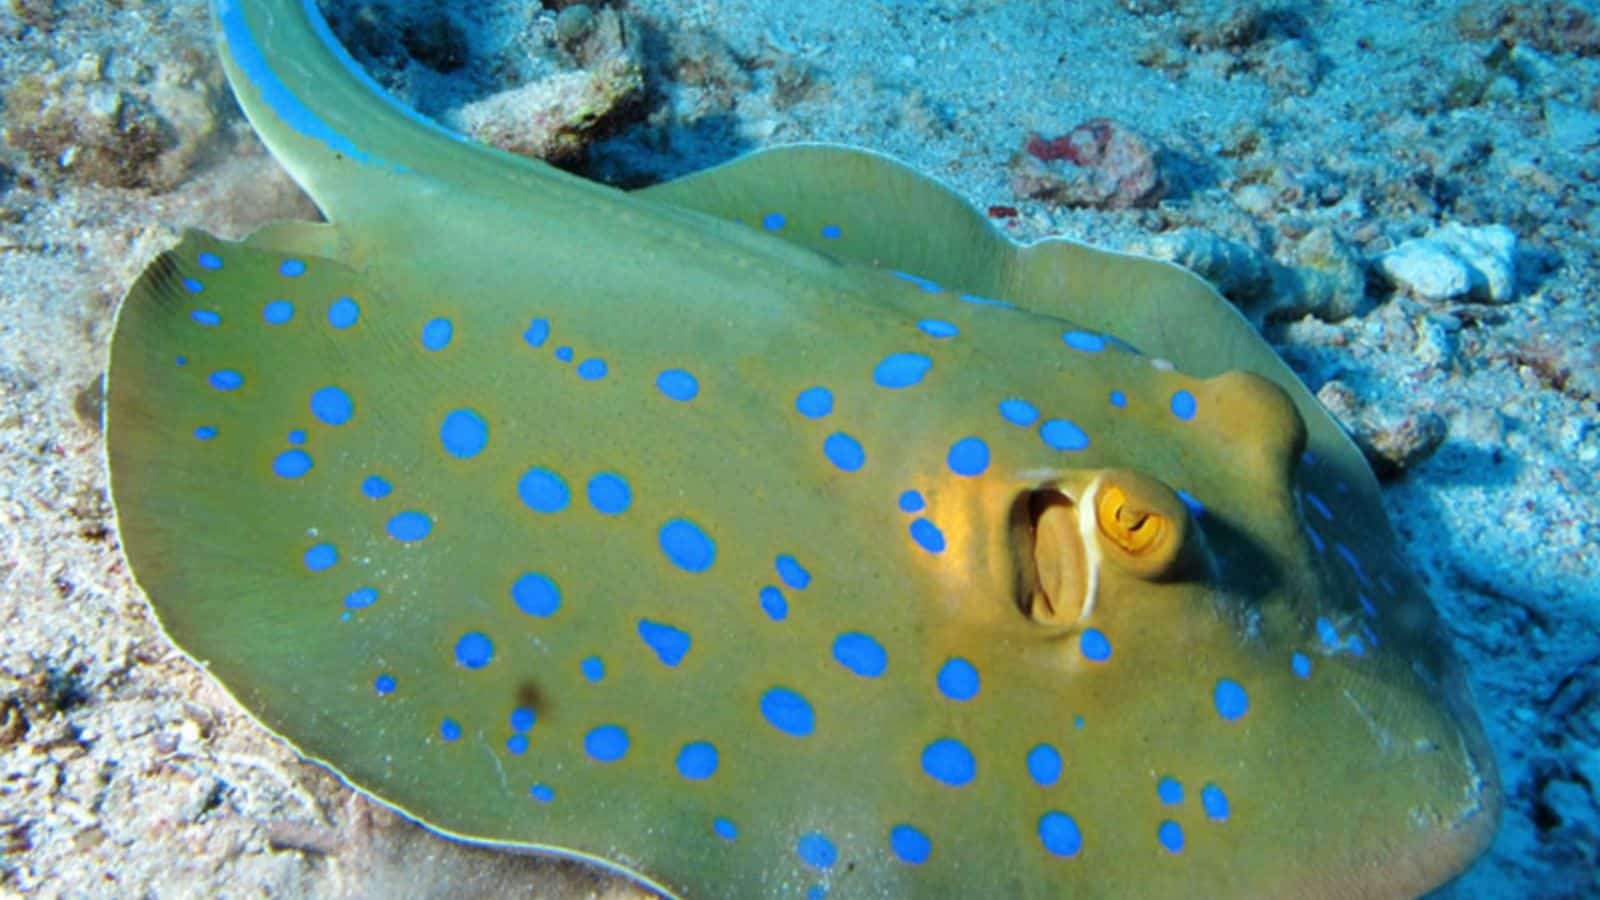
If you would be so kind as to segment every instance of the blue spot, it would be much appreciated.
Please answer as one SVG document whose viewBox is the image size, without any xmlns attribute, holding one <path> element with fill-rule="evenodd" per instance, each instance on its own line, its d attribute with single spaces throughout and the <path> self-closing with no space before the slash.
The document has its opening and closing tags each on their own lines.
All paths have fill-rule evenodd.
<svg viewBox="0 0 1600 900">
<path fill-rule="evenodd" d="M 1214 784 L 1208 783 L 1202 789 L 1200 794 L 1202 807 L 1209 818 L 1215 821 L 1227 821 L 1230 814 L 1230 807 L 1229 802 L 1224 792 Z"/>
<path fill-rule="evenodd" d="M 1006 421 L 1019 426 L 1027 427 L 1032 425 L 1039 418 L 1039 413 L 1036 407 L 1027 401 L 1019 398 L 1008 398 L 1000 402 L 998 406 L 1000 414 Z"/>
<path fill-rule="evenodd" d="M 1184 790 L 1180 781 L 1170 776 L 1164 776 L 1157 782 L 1157 796 L 1164 805 L 1180 805 L 1184 799 Z"/>
<path fill-rule="evenodd" d="M 811 705 L 801 694 L 784 687 L 773 687 L 764 692 L 760 700 L 760 711 L 767 722 L 773 727 L 791 736 L 808 737 L 814 731 L 814 715 Z"/>
<path fill-rule="evenodd" d="M 361 487 L 362 493 L 366 496 L 373 499 L 380 499 L 391 493 L 393 487 L 387 480 L 377 475 L 371 475 L 363 480 Z"/>
<path fill-rule="evenodd" d="M 1203 503 L 1192 495 L 1180 489 L 1175 491 L 1180 500 L 1186 507 L 1194 517 L 1199 518 L 1205 511 L 1205 507 Z"/>
<path fill-rule="evenodd" d="M 527 707 L 516 707 L 509 716 L 509 725 L 514 732 L 525 732 L 531 729 L 536 722 L 537 718 L 536 712 L 532 709 Z"/>
<path fill-rule="evenodd" d="M 553 802 L 555 795 L 554 789 L 545 784 L 536 784 L 530 787 L 530 796 L 538 802 L 547 804 Z"/>
<path fill-rule="evenodd" d="M 263 305 L 262 314 L 263 321 L 271 325 L 281 325 L 290 322 L 294 315 L 294 306 L 289 300 L 277 299 Z"/>
<path fill-rule="evenodd" d="M 782 593 L 775 586 L 765 586 L 759 592 L 760 605 L 766 614 L 774 621 L 782 621 L 788 616 L 788 604 Z"/>
<path fill-rule="evenodd" d="M 912 283 L 925 292 L 930 293 L 939 293 L 942 289 L 937 283 L 922 277 L 901 271 L 894 271 L 892 274 L 897 278 Z"/>
<path fill-rule="evenodd" d="M 637 628 L 639 636 L 657 655 L 661 663 L 669 667 L 677 667 L 691 648 L 692 639 L 690 634 L 673 626 L 647 619 L 640 619 Z"/>
<path fill-rule="evenodd" d="M 336 426 L 343 425 L 353 417 L 353 402 L 348 393 L 336 386 L 327 386 L 313 392 L 310 399 L 309 407 L 314 416 L 326 424 Z"/>
<path fill-rule="evenodd" d="M 928 776 L 944 784 L 954 787 L 960 787 L 970 783 L 976 776 L 976 761 L 970 750 L 959 740 L 952 738 L 940 738 L 927 745 L 923 751 L 921 759 L 922 768 Z"/>
<path fill-rule="evenodd" d="M 197 262 L 200 267 L 210 270 L 217 270 L 223 267 L 223 262 L 220 257 L 213 253 L 209 252 L 201 252 L 197 257 Z"/>
<path fill-rule="evenodd" d="M 310 548 L 304 553 L 303 560 L 306 569 L 313 571 L 324 571 L 338 563 L 339 555 L 335 546 L 329 543 L 321 543 Z"/>
<path fill-rule="evenodd" d="M 681 748 L 676 761 L 677 768 L 682 777 L 692 780 L 703 780 L 713 776 L 719 765 L 719 754 L 717 749 L 711 742 L 689 742 Z"/>
<path fill-rule="evenodd" d="M 1099 352 L 1105 349 L 1106 343 L 1103 337 L 1099 335 L 1081 331 L 1068 331 L 1063 334 L 1063 341 L 1071 348 L 1085 352 Z"/>
<path fill-rule="evenodd" d="M 341 296 L 330 306 L 327 316 L 329 324 L 336 329 L 343 330 L 348 329 L 355 325 L 359 318 L 360 312 L 360 306 L 355 300 L 347 296 Z"/>
<path fill-rule="evenodd" d="M 195 428 L 193 433 L 195 438 L 202 441 L 207 441 L 216 437 L 218 433 L 218 429 L 214 426 L 200 426 Z"/>
<path fill-rule="evenodd" d="M 1306 501 L 1315 508 L 1321 517 L 1330 522 L 1334 519 L 1332 512 L 1322 500 L 1314 494 L 1306 493 L 1304 496 Z"/>
<path fill-rule="evenodd" d="M 191 319 L 202 326 L 209 327 L 214 327 L 221 324 L 221 317 L 219 313 L 209 310 L 193 310 L 191 313 Z"/>
<path fill-rule="evenodd" d="M 824 454 L 833 465 L 845 472 L 856 472 L 865 464 L 865 453 L 860 443 L 853 437 L 843 432 L 835 432 L 826 438 L 823 445 Z"/>
<path fill-rule="evenodd" d="M 515 755 L 519 755 L 524 754 L 527 750 L 529 745 L 529 741 L 526 735 L 520 734 L 516 734 L 508 737 L 505 743 L 507 751 Z"/>
<path fill-rule="evenodd" d="M 288 433 L 287 438 L 290 443 L 294 445 L 303 445 L 307 439 L 307 435 L 305 431 L 301 429 L 293 429 Z"/>
<path fill-rule="evenodd" d="M 595 727 L 585 736 L 585 751 L 592 758 L 600 762 L 608 763 L 620 760 L 628 752 L 630 740 L 627 731 L 619 725 L 609 724 Z"/>
<path fill-rule="evenodd" d="M 1341 643 L 1338 631 L 1330 621 L 1323 617 L 1318 617 L 1315 622 L 1315 626 L 1318 638 L 1325 648 L 1331 650 L 1337 650 Z"/>
<path fill-rule="evenodd" d="M 702 572 L 710 568 L 715 561 L 716 547 L 712 539 L 696 524 L 686 519 L 673 519 L 662 526 L 658 536 L 661 549 L 675 566 L 689 572 Z"/>
<path fill-rule="evenodd" d="M 738 830 L 736 825 L 731 820 L 719 817 L 714 820 L 712 825 L 713 831 L 716 835 L 727 841 L 732 841 L 737 838 Z"/>
<path fill-rule="evenodd" d="M 1334 546 L 1335 551 L 1350 568 L 1360 583 L 1364 585 L 1368 584 L 1368 579 L 1358 559 L 1352 550 L 1342 543 L 1336 542 Z"/>
<path fill-rule="evenodd" d="M 915 543 L 927 552 L 935 554 L 942 553 L 946 545 L 942 531 L 929 519 L 918 517 L 909 524 L 909 533 Z"/>
<path fill-rule="evenodd" d="M 1190 420 L 1195 416 L 1197 408 L 1196 400 L 1193 394 L 1186 390 L 1177 390 L 1170 398 L 1170 409 L 1175 416 L 1183 420 Z"/>
<path fill-rule="evenodd" d="M 450 319 L 441 317 L 429 320 L 423 327 L 421 333 L 421 344 L 427 351 L 440 351 L 449 345 L 453 336 L 453 325 Z"/>
<path fill-rule="evenodd" d="M 913 865 L 919 865 L 927 861 L 931 854 L 931 841 L 924 832 L 908 824 L 897 824 L 891 828 L 889 838 L 891 850 L 901 861 Z"/>
<path fill-rule="evenodd" d="M 784 227 L 786 223 L 786 218 L 783 213 L 776 212 L 765 214 L 762 220 L 762 227 L 769 231 L 777 231 Z"/>
<path fill-rule="evenodd" d="M 1033 747 L 1027 754 L 1026 765 L 1031 778 L 1041 787 L 1051 787 L 1059 781 L 1063 767 L 1062 757 L 1057 749 L 1049 744 L 1042 743 Z"/>
<path fill-rule="evenodd" d="M 564 480 L 557 474 L 547 469 L 534 467 L 527 470 L 519 480 L 518 493 L 523 503 L 536 512 L 550 514 L 558 512 L 566 508 L 570 498 L 569 490 Z"/>
<path fill-rule="evenodd" d="M 858 676 L 873 678 L 881 676 L 887 668 L 887 653 L 878 641 L 869 635 L 859 632 L 846 632 L 838 636 L 833 645 L 833 656 L 837 662 Z"/>
<path fill-rule="evenodd" d="M 1370 618 L 1376 618 L 1378 615 L 1378 610 L 1370 599 L 1363 593 L 1358 593 L 1357 598 L 1359 603 L 1363 610 L 1364 614 Z"/>
<path fill-rule="evenodd" d="M 1014 304 L 1001 300 L 994 299 L 977 295 L 967 294 L 960 294 L 959 297 L 962 301 L 975 305 L 1004 309 L 1015 309 Z"/>
<path fill-rule="evenodd" d="M 379 598 L 379 592 L 373 587 L 362 587 L 351 592 L 344 598 L 343 605 L 349 609 L 361 609 L 369 607 L 375 604 Z"/>
<path fill-rule="evenodd" d="M 214 389 L 221 391 L 230 391 L 240 388 L 244 382 L 242 374 L 235 370 L 223 369 L 212 373 L 209 377 L 209 382 Z"/>
<path fill-rule="evenodd" d="M 932 363 L 931 359 L 925 355 L 916 353 L 896 353 L 885 358 L 874 368 L 873 379 L 879 386 L 890 389 L 903 389 L 920 383 L 931 367 Z"/>
<path fill-rule="evenodd" d="M 1086 723 L 1084 717 L 1081 715 L 1075 715 L 1073 718 L 1074 727 L 1080 730 L 1084 728 Z"/>
<path fill-rule="evenodd" d="M 381 696 L 391 694 L 396 690 L 397 684 L 396 680 L 392 675 L 386 674 L 381 674 L 375 679 L 373 684 L 375 692 Z"/>
<path fill-rule="evenodd" d="M 511 587 L 511 596 L 517 608 L 526 615 L 543 618 L 553 615 L 558 611 L 561 605 L 561 593 L 557 584 L 545 574 L 537 572 L 527 572 L 518 577 Z"/>
<path fill-rule="evenodd" d="M 1080 851 L 1082 844 L 1082 836 L 1076 821 L 1068 814 L 1057 811 L 1050 811 L 1042 815 L 1038 822 L 1037 831 L 1042 844 L 1046 850 L 1057 856 L 1070 857 L 1074 856 Z"/>
<path fill-rule="evenodd" d="M 952 323 L 946 321 L 934 319 L 925 319 L 917 322 L 917 327 L 926 334 L 937 339 L 943 339 L 953 337 L 959 334 L 959 328 Z"/>
<path fill-rule="evenodd" d="M 531 320 L 529 327 L 525 330 L 523 338 L 530 346 L 539 347 L 545 343 L 550 333 L 550 326 L 548 320 L 543 318 L 536 318 Z"/>
<path fill-rule="evenodd" d="M 559 361 L 565 363 L 570 363 L 574 356 L 574 350 L 569 346 L 561 346 L 556 348 L 553 355 Z"/>
<path fill-rule="evenodd" d="M 1308 524 L 1305 528 L 1306 533 L 1312 544 L 1316 552 L 1320 554 L 1325 550 L 1325 543 L 1323 538 Z"/>
<path fill-rule="evenodd" d="M 199 294 L 204 291 L 204 285 L 199 281 L 192 278 L 186 277 L 182 279 L 182 284 L 185 289 L 191 293 Z"/>
<path fill-rule="evenodd" d="M 950 699 L 962 702 L 969 701 L 979 693 L 981 681 L 978 669 L 965 658 L 953 657 L 945 662 L 939 671 L 936 680 L 939 690 Z"/>
<path fill-rule="evenodd" d="M 1158 839 L 1164 848 L 1171 853 L 1177 853 L 1182 851 L 1184 844 L 1184 837 L 1182 827 L 1177 822 L 1170 820 L 1164 820 L 1159 824 L 1157 833 Z"/>
<path fill-rule="evenodd" d="M 459 723 L 455 720 L 451 718 L 445 718 L 441 720 L 439 728 L 440 737 L 447 742 L 453 742 L 459 740 L 462 735 L 462 729 Z"/>
<path fill-rule="evenodd" d="M 788 586 L 797 590 L 803 590 L 809 585 L 811 578 L 810 573 L 798 563 L 794 557 L 785 554 L 777 557 L 775 561 L 775 568 L 781 580 Z"/>
<path fill-rule="evenodd" d="M 631 503 L 631 490 L 627 481 L 622 477 L 613 473 L 601 472 L 592 477 L 587 486 L 587 496 L 592 506 L 599 512 L 605 515 L 617 515 L 626 511 Z"/>
<path fill-rule="evenodd" d="M 915 513 L 921 511 L 925 506 L 925 502 L 921 493 L 915 490 L 907 490 L 900 495 L 897 502 L 900 510 L 906 513 Z"/>
<path fill-rule="evenodd" d="M 796 852 L 802 861 L 811 867 L 824 870 L 832 868 L 837 863 L 837 850 L 833 842 L 821 833 L 813 832 L 799 837 L 796 846 Z"/>
<path fill-rule="evenodd" d="M 806 894 L 806 900 L 826 900 L 828 891 L 826 886 L 819 884 L 815 884 L 808 888 Z"/>
<path fill-rule="evenodd" d="M 458 458 L 467 459 L 474 457 L 485 449 L 489 436 L 489 426 L 482 416 L 472 409 L 463 408 L 450 411 L 445 417 L 439 431 L 439 437 L 444 450 L 449 454 Z"/>
<path fill-rule="evenodd" d="M 589 381 L 594 381 L 602 379 L 607 375 L 608 367 L 605 361 L 599 358 L 591 358 L 585 360 L 577 366 L 576 372 L 581 379 Z"/>
<path fill-rule="evenodd" d="M 985 442 L 978 438 L 969 436 L 956 441 L 950 448 L 947 455 L 947 463 L 952 472 L 962 477 L 974 477 L 983 473 L 989 465 L 989 450 Z"/>
<path fill-rule="evenodd" d="M 304 274 L 306 270 L 306 266 L 304 262 L 298 259 L 290 258 L 282 261 L 278 267 L 278 271 L 282 276 L 291 278 L 298 277 Z"/>
<path fill-rule="evenodd" d="M 1232 721 L 1241 718 L 1248 710 L 1248 696 L 1244 688 L 1237 682 L 1226 678 L 1218 680 L 1214 689 L 1213 699 L 1216 710 L 1222 718 Z"/>
<path fill-rule="evenodd" d="M 820 232 L 821 236 L 826 239 L 833 240 L 839 239 L 842 233 L 840 226 L 831 224 L 822 226 Z"/>
<path fill-rule="evenodd" d="M 174 360 L 176 366 L 181 367 L 185 366 L 187 364 L 187 360 L 185 356 L 179 355 Z"/>
<path fill-rule="evenodd" d="M 1089 447 L 1089 438 L 1079 426 L 1069 420 L 1053 419 L 1045 422 L 1041 427 L 1040 434 L 1045 443 L 1052 448 L 1059 451 L 1080 451 Z"/>
<path fill-rule="evenodd" d="M 1095 662 L 1103 662 L 1112 656 L 1112 647 L 1110 641 L 1099 629 L 1087 628 L 1080 636 L 1080 651 L 1085 658 Z"/>
<path fill-rule="evenodd" d="M 422 540 L 428 536 L 433 526 L 431 518 L 424 513 L 417 511 L 404 511 L 390 518 L 387 524 L 387 530 L 391 537 L 402 542 L 410 543 Z"/>
<path fill-rule="evenodd" d="M 1127 404 L 1127 398 L 1124 392 L 1119 390 L 1114 390 L 1110 392 L 1109 401 L 1114 407 L 1121 408 L 1125 408 Z"/>
<path fill-rule="evenodd" d="M 834 401 L 832 392 L 827 388 L 819 386 L 813 386 L 802 391 L 796 397 L 795 404 L 797 411 L 805 417 L 815 419 L 824 417 L 830 414 L 833 409 Z"/>
<path fill-rule="evenodd" d="M 687 402 L 694 399 L 698 395 L 699 387 L 696 377 L 688 371 L 680 369 L 668 369 L 660 373 L 656 380 L 656 385 L 659 391 L 669 398 L 681 402 Z"/>
<path fill-rule="evenodd" d="M 275 474 L 284 479 L 297 479 L 302 477 L 312 469 L 314 464 L 312 457 L 303 450 L 292 449 L 280 453 L 273 461 L 272 468 Z"/>
<path fill-rule="evenodd" d="M 605 676 L 605 664 L 599 656 L 590 656 L 581 661 L 580 666 L 582 673 L 587 680 L 594 683 L 601 681 Z"/>
<path fill-rule="evenodd" d="M 493 659 L 494 649 L 491 639 L 481 632 L 471 631 L 463 634 L 456 643 L 454 653 L 457 663 L 464 668 L 476 670 L 485 667 Z"/>
<path fill-rule="evenodd" d="M 1310 677 L 1312 670 L 1312 664 L 1310 659 L 1303 654 L 1297 652 L 1292 655 L 1291 662 L 1291 669 L 1296 678 L 1305 679 Z"/>
</svg>

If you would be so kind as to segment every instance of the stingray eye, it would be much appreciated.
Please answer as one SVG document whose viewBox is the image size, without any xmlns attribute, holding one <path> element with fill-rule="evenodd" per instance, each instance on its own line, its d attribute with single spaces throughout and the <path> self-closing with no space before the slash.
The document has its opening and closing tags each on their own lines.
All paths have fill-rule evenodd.
<svg viewBox="0 0 1600 900">
<path fill-rule="evenodd" d="M 1134 472 L 1113 471 L 1098 480 L 1093 497 L 1095 523 L 1107 556 L 1127 571 L 1141 578 L 1154 579 L 1170 574 L 1179 562 L 1187 538 L 1188 513 L 1182 502 L 1171 489 L 1158 481 Z"/>
<path fill-rule="evenodd" d="M 1077 621 L 1082 613 L 1091 584 L 1088 557 L 1079 523 L 1078 509 L 1073 500 L 1058 490 L 1045 488 L 1026 492 L 1022 495 L 1013 515 L 1016 544 L 1023 552 L 1023 586 L 1021 602 L 1025 612 L 1035 621 L 1046 624 L 1069 624 Z"/>
</svg>

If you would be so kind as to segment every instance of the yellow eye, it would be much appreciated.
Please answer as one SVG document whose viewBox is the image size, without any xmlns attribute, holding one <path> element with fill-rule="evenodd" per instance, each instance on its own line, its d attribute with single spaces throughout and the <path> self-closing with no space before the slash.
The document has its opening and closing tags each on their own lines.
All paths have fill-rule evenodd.
<svg viewBox="0 0 1600 900">
<path fill-rule="evenodd" d="M 1106 484 L 1096 499 L 1097 521 L 1102 533 L 1125 551 L 1136 556 L 1147 553 L 1157 546 L 1167 527 L 1167 520 L 1158 513 L 1135 506 L 1125 492 L 1115 484 Z"/>
<path fill-rule="evenodd" d="M 1154 479 L 1132 471 L 1111 471 L 1098 480 L 1093 500 L 1096 526 L 1111 559 L 1126 570 L 1142 578 L 1154 580 L 1174 571 L 1181 557 L 1187 536 L 1188 513 L 1182 502 L 1170 488 Z"/>
</svg>

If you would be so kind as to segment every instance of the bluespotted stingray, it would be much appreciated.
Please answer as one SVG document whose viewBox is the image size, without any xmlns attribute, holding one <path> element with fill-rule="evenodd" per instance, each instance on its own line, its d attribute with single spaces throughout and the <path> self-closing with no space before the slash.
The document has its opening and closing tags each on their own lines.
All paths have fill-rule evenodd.
<svg viewBox="0 0 1600 900">
<path fill-rule="evenodd" d="M 1433 608 L 1402 561 L 1367 466 L 1345 435 L 1239 314 L 1198 278 L 1172 265 L 1056 240 L 1015 247 L 950 192 L 882 156 L 828 145 L 778 148 L 643 191 L 625 193 L 463 140 L 386 98 L 333 39 L 311 0 L 217 0 L 214 11 L 225 70 L 251 123 L 328 219 L 271 226 L 236 244 L 193 231 L 153 262 L 127 295 L 115 327 L 108 383 L 107 441 L 115 507 L 127 557 L 168 634 L 269 728 L 358 787 L 442 834 L 587 858 L 682 897 L 1403 896 L 1426 891 L 1461 870 L 1492 837 L 1501 798 L 1494 765 Z"/>
</svg>

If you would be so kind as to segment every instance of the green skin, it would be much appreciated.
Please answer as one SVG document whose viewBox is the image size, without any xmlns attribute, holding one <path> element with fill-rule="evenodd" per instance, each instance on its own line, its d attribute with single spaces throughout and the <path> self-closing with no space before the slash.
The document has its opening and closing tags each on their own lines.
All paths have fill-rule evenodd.
<svg viewBox="0 0 1600 900">
<path fill-rule="evenodd" d="M 832 896 L 1411 896 L 1444 882 L 1488 844 L 1501 802 L 1493 763 L 1431 606 L 1399 559 L 1368 468 L 1336 424 L 1233 309 L 1198 278 L 1169 265 L 1056 240 L 1018 249 L 945 189 L 877 155 L 821 145 L 775 150 L 632 195 L 439 134 L 372 94 L 320 40 L 297 1 L 257 0 L 226 9 L 297 104 L 363 151 L 335 148 L 273 102 L 237 43 L 221 42 L 229 78 L 253 125 L 330 221 L 277 225 L 234 245 L 195 232 L 151 266 L 125 299 L 113 341 L 106 429 L 114 500 L 128 559 L 168 633 L 271 729 L 360 788 L 445 834 L 590 858 L 687 897 L 796 896 L 819 884 Z M 1117 548 L 1094 504 L 1109 478 L 1174 525 L 1177 561 L 1154 572 Z M 1084 451 L 1060 452 L 995 413 L 1007 395 L 1071 416 L 1092 438 Z M 716 563 L 704 573 L 675 568 L 657 546 L 660 523 L 681 515 L 701 524 L 717 543 Z M 792 738 L 762 721 L 758 698 L 773 684 L 800 688 L 815 708 L 815 733 Z M 979 775 L 962 788 L 935 782 L 918 765 L 925 744 L 948 735 L 973 748 Z M 779 624 L 755 600 L 779 553 L 795 554 L 813 576 Z M 543 516 L 518 501 L 517 479 L 531 465 L 562 472 L 574 494 L 568 510 Z M 465 405 L 491 423 L 487 449 L 469 460 L 439 453 L 439 422 Z M 874 634 L 890 660 L 883 678 L 862 678 L 835 662 L 828 648 L 847 630 Z M 562 586 L 561 611 L 530 618 L 510 602 L 511 580 L 536 569 Z M 635 495 L 626 514 L 604 517 L 583 501 L 583 483 L 597 470 L 625 474 Z M 914 545 L 895 498 L 916 487 L 949 544 L 936 556 Z M 935 359 L 922 384 L 896 391 L 872 383 L 878 360 L 912 348 Z M 694 637 L 682 664 L 667 667 L 637 637 L 640 617 L 669 623 Z M 1036 822 L 1048 810 L 1068 811 L 1082 830 L 1082 850 L 1068 860 L 1043 851 Z M 981 693 L 963 704 L 938 696 L 934 675 L 954 655 L 982 671 Z M 697 739 L 717 744 L 722 765 L 711 779 L 688 781 L 672 767 L 679 747 Z M 315 469 L 292 481 L 271 472 L 290 428 L 308 429 Z M 628 725 L 628 756 L 606 765 L 584 755 L 584 734 L 606 722 Z M 306 397 L 329 383 L 348 390 L 356 416 L 337 428 L 313 419 Z M 983 435 L 992 459 L 980 477 L 953 475 L 945 451 L 961 435 Z M 924 865 L 895 860 L 885 836 L 897 822 L 913 822 L 934 841 Z M 1177 370 L 1133 353 L 1072 351 L 1060 339 L 1071 328 L 1114 334 Z M 867 447 L 866 465 L 843 473 L 819 452 L 825 436 L 842 428 Z M 496 661 L 476 671 L 457 666 L 451 648 L 468 629 L 495 636 Z M 1040 741 L 1060 747 L 1066 768 L 1058 785 L 1036 785 L 1021 762 Z M 586 383 L 549 356 L 558 343 L 608 360 L 608 377 Z M 428 539 L 402 544 L 384 533 L 388 516 L 412 507 L 433 516 Z M 697 374 L 699 397 L 679 404 L 654 390 L 655 373 L 679 366 Z M 794 414 L 793 397 L 815 383 L 834 389 L 835 412 L 816 422 Z M 1321 644 L 1316 619 L 1379 639 L 1360 656 Z M 526 754 L 506 753 L 507 712 L 520 705 L 538 712 Z M 838 863 L 819 870 L 795 854 L 796 840 L 816 830 L 834 840 Z M 1222 677 L 1247 687 L 1250 711 L 1226 721 L 1210 701 Z M 438 354 L 418 349 L 418 328 L 436 315 L 453 319 L 455 340 Z M 361 300 L 361 322 L 334 333 L 323 313 L 342 294 Z M 1228 791 L 1230 818 L 1209 822 L 1197 795 L 1208 782 Z M 318 539 L 339 545 L 340 565 L 308 572 L 300 557 Z M 340 622 L 340 597 L 370 583 L 382 600 Z M 1045 497 L 1068 509 L 1065 530 L 1036 523 L 1029 502 Z M 293 322 L 263 326 L 260 304 L 277 296 L 296 302 Z M 1112 658 L 1088 661 L 1078 641 L 1088 627 L 1110 636 Z M 355 488 L 372 471 L 394 482 L 395 497 L 369 502 Z M 961 335 L 936 345 L 915 328 L 927 316 L 955 323 Z M 236 392 L 207 388 L 207 373 L 231 366 L 247 378 Z M 1155 838 L 1164 819 L 1184 827 L 1184 852 L 1167 853 Z M 1185 423 L 1167 409 L 1175 390 L 1192 391 L 1200 412 Z M 550 344 L 531 349 L 521 337 L 533 316 L 550 320 Z M 1186 802 L 1163 806 L 1155 791 L 1162 775 L 1184 782 Z M 956 290 L 1014 301 L 1016 311 L 964 303 Z M 949 287 L 934 294 L 884 272 L 912 272 Z M 606 680 L 587 683 L 579 660 L 604 656 Z M 753 226 L 771 209 L 789 216 L 778 236 Z M 740 824 L 736 842 L 709 833 L 719 815 Z M 443 716 L 463 723 L 461 741 L 439 739 Z M 277 273 L 289 256 L 309 266 L 292 282 Z M 1201 497 L 1205 513 L 1189 515 L 1174 490 Z M 1312 659 L 1310 679 L 1290 673 L 1294 652 Z M 215 329 L 190 321 L 195 308 L 220 312 Z M 532 783 L 556 787 L 554 803 L 530 800 Z M 384 673 L 400 688 L 378 698 L 372 682 Z M 196 264 L 206 251 L 226 261 L 216 272 Z"/>
</svg>

